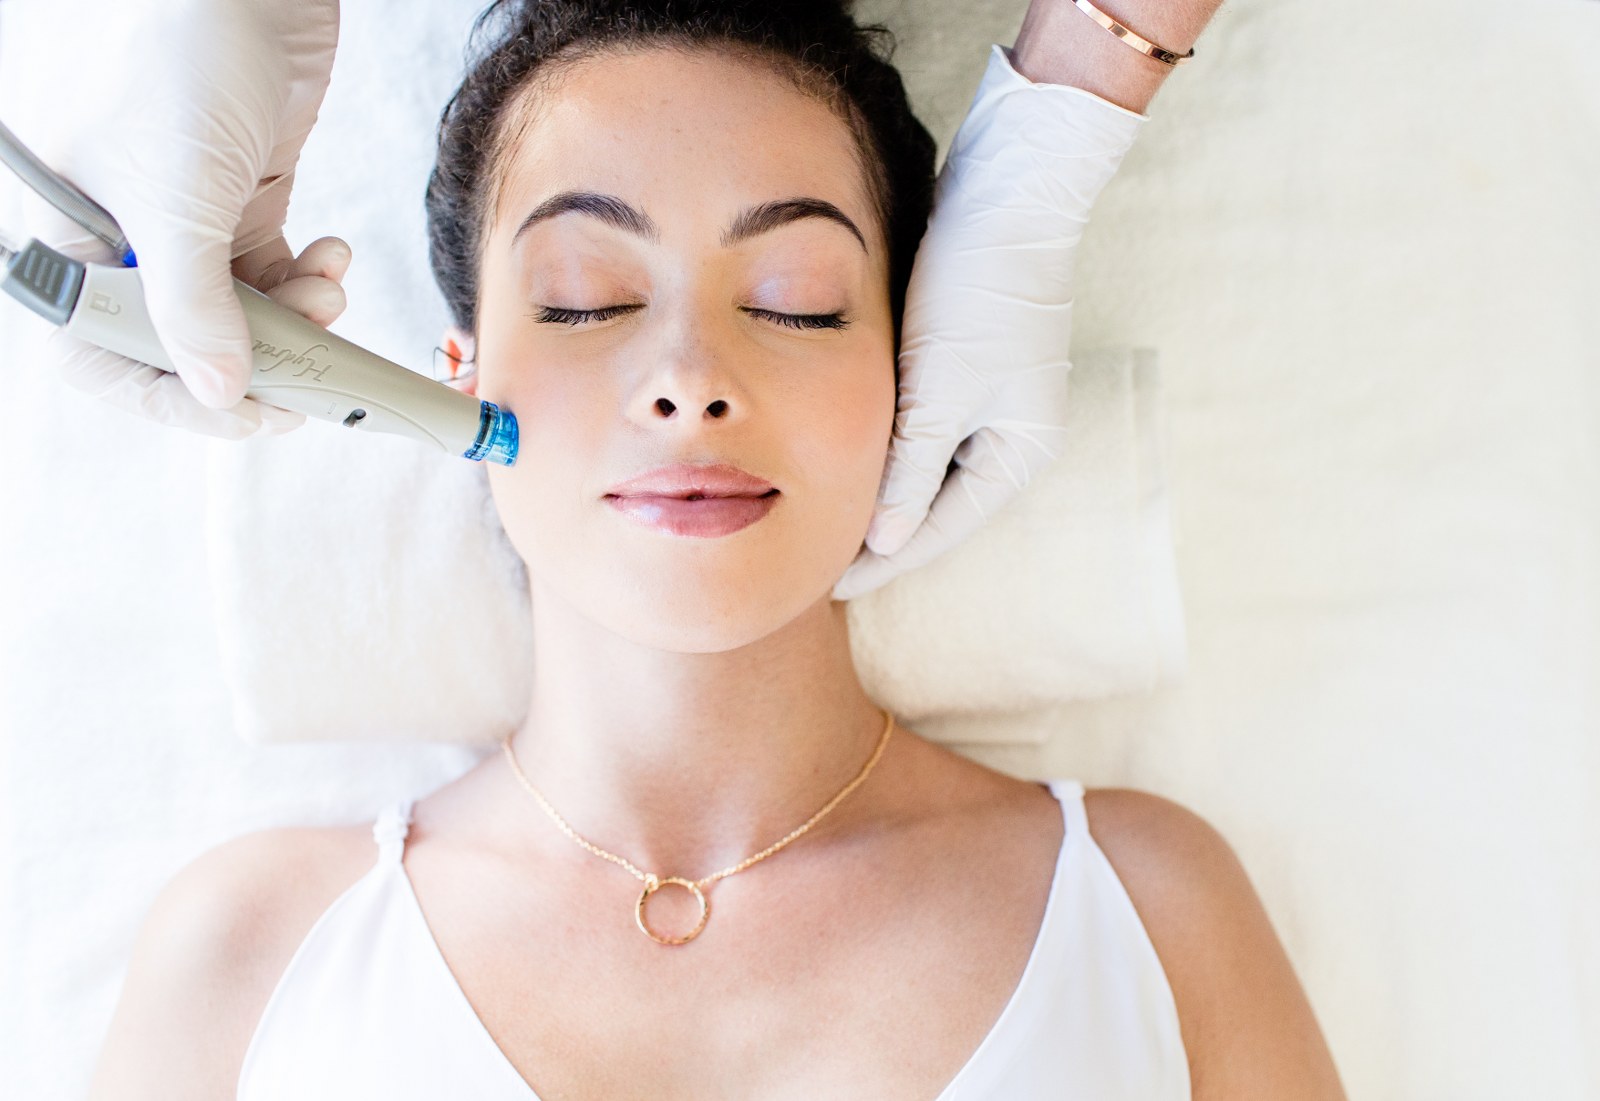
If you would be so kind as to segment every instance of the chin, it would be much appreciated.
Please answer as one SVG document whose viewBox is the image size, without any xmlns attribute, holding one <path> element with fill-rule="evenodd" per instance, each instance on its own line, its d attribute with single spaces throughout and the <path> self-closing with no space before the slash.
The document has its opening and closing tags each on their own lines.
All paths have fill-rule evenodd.
<svg viewBox="0 0 1600 1101">
<path fill-rule="evenodd" d="M 775 562 L 769 548 L 766 554 L 726 558 L 718 556 L 699 562 L 648 560 L 612 552 L 580 562 L 568 561 L 565 569 L 542 569 L 530 562 L 530 578 L 537 577 L 539 586 L 565 603 L 576 615 L 638 645 L 665 651 L 684 653 L 720 653 L 751 645 L 791 624 L 810 610 L 830 608 L 832 589 L 855 553 L 836 564 L 801 558 Z M 533 594 L 534 607 L 538 609 L 541 593 Z"/>
<path fill-rule="evenodd" d="M 661 575 L 629 587 L 610 586 L 582 608 L 594 621 L 642 646 L 681 653 L 719 653 L 746 647 L 784 628 L 830 594 L 833 583 L 817 577 L 804 585 L 786 583 L 775 573 L 756 580 L 743 573 L 737 581 L 704 579 L 697 583 Z"/>
</svg>

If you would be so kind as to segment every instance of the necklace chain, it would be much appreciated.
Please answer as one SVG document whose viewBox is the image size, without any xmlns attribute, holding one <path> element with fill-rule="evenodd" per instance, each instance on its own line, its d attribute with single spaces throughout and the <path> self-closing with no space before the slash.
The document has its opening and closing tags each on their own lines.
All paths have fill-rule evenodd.
<svg viewBox="0 0 1600 1101">
<path fill-rule="evenodd" d="M 624 868 L 647 886 L 635 912 L 642 930 L 661 943 L 682 943 L 698 934 L 709 914 L 700 889 L 747 868 L 779 851 L 804 834 L 863 782 L 881 757 L 895 724 L 893 714 L 884 708 L 885 726 L 873 752 L 856 776 L 804 823 L 778 841 L 740 862 L 698 880 L 691 881 L 678 877 L 662 877 L 643 871 L 625 858 L 601 848 L 579 835 L 523 773 L 511 748 L 511 734 L 501 743 L 504 754 L 519 782 L 529 791 L 565 834 L 589 852 Z M 655 889 L 668 882 L 688 887 L 702 903 L 701 924 L 688 937 L 673 939 L 659 937 L 644 925 L 642 914 L 643 903 Z"/>
</svg>

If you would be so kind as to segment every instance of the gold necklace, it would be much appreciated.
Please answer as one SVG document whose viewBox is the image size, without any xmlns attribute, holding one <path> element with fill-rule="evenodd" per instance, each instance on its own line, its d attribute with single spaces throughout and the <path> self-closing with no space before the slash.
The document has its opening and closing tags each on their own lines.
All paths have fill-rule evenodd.
<svg viewBox="0 0 1600 1101">
<path fill-rule="evenodd" d="M 893 714 L 884 708 L 886 724 L 874 751 L 864 766 L 850 782 L 802 825 L 772 845 L 739 863 L 697 880 L 677 876 L 663 877 L 642 871 L 626 859 L 600 848 L 578 835 L 524 775 L 511 749 L 512 734 L 501 743 L 505 755 L 519 781 L 530 791 L 563 831 L 585 849 L 624 868 L 646 884 L 635 905 L 635 920 L 641 931 L 659 943 L 673 945 L 686 943 L 699 935 L 709 919 L 709 904 L 702 890 L 718 880 L 741 871 L 775 853 L 802 835 L 864 781 L 881 756 L 895 724 Z M 700 905 L 699 923 L 687 934 L 680 937 L 662 937 L 650 928 L 644 918 L 645 904 L 652 894 L 669 884 L 687 889 Z"/>
</svg>

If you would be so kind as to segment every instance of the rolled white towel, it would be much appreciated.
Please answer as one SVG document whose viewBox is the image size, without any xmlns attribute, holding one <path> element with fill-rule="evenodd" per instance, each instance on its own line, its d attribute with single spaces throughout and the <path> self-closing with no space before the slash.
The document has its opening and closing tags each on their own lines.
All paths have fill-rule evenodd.
<svg viewBox="0 0 1600 1101">
<path fill-rule="evenodd" d="M 520 721 L 532 686 L 533 650 L 523 564 L 500 528 L 482 466 L 401 440 L 313 422 L 288 436 L 212 444 L 208 454 L 207 542 L 215 619 L 238 734 L 255 743 L 350 739 L 427 740 L 490 746 Z M 950 553 L 849 604 L 854 656 L 868 693 L 909 723 L 940 714 L 1001 710 L 1149 690 L 1184 670 L 1184 624 L 1168 515 L 1158 362 L 1153 350 L 1114 349 L 1075 356 L 1071 377 L 1070 440 L 1060 460 L 974 536 Z"/>
</svg>

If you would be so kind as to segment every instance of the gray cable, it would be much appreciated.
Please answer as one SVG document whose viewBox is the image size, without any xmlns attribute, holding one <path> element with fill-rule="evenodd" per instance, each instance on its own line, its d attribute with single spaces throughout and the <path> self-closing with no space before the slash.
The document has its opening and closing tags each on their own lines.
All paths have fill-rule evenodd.
<svg viewBox="0 0 1600 1101">
<path fill-rule="evenodd" d="M 112 248 L 119 260 L 129 252 L 129 243 L 111 214 L 38 159 L 10 130 L 0 123 L 0 161 L 12 169 L 21 180 L 70 219 Z"/>
</svg>

